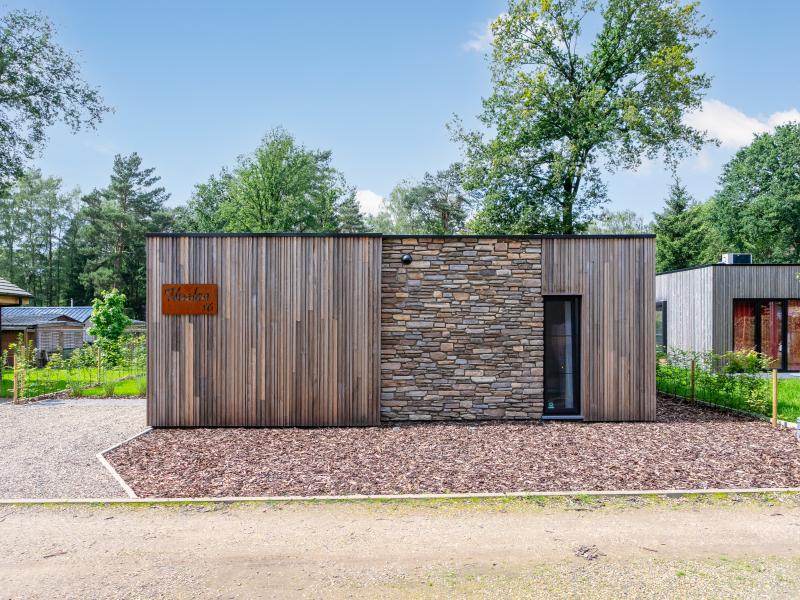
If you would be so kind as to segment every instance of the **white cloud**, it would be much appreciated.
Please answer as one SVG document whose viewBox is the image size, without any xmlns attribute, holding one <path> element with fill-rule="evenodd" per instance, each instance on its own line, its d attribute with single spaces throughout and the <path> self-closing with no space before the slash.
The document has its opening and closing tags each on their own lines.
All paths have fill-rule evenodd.
<svg viewBox="0 0 800 600">
<path fill-rule="evenodd" d="M 783 111 L 776 112 L 764 118 L 749 116 L 735 108 L 721 101 L 712 99 L 703 101 L 702 109 L 686 116 L 685 123 L 697 129 L 707 131 L 711 136 L 720 140 L 722 147 L 735 149 L 750 143 L 754 135 L 770 131 L 779 125 L 792 121 L 800 121 L 800 111 L 794 108 Z"/>
<path fill-rule="evenodd" d="M 374 215 L 378 213 L 381 208 L 384 198 L 378 194 L 370 190 L 358 190 L 356 193 L 356 198 L 360 205 L 361 209 L 365 214 Z"/>
<path fill-rule="evenodd" d="M 491 45 L 493 40 L 493 34 L 491 29 L 491 25 L 494 19 L 492 19 L 485 23 L 481 30 L 473 32 L 470 40 L 462 44 L 462 50 L 467 51 L 481 52 L 488 49 Z"/>
</svg>

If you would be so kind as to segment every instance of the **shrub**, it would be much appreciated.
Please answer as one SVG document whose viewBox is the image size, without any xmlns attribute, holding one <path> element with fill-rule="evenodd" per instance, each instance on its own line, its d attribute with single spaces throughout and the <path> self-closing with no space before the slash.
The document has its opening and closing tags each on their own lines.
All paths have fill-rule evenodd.
<svg viewBox="0 0 800 600">
<path fill-rule="evenodd" d="M 102 385 L 103 397 L 109 398 L 114 396 L 116 386 L 116 382 L 112 381 L 105 381 Z"/>
<path fill-rule="evenodd" d="M 657 387 L 659 391 L 689 398 L 691 386 L 691 362 L 695 362 L 695 385 L 696 397 L 716 403 L 766 414 L 770 402 L 769 381 L 761 374 L 770 367 L 769 357 L 753 352 L 731 352 L 721 355 L 685 351 L 671 348 L 665 352 L 659 353 L 656 368 Z"/>
<path fill-rule="evenodd" d="M 136 384 L 137 394 L 140 396 L 145 396 L 147 392 L 147 381 L 145 377 L 141 377 L 136 379 Z"/>
</svg>

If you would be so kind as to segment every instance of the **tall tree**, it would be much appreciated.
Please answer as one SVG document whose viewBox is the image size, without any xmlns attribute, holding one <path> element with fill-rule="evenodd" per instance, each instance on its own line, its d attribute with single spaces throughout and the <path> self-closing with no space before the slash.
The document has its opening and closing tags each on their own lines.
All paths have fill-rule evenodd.
<svg viewBox="0 0 800 600">
<path fill-rule="evenodd" d="M 454 163 L 444 170 L 425 174 L 420 182 L 404 181 L 395 187 L 377 215 L 370 218 L 369 225 L 371 230 L 387 233 L 404 233 L 453 234 L 464 231 L 471 211 L 476 202 L 476 195 L 465 190 L 462 183 L 463 167 L 460 163 Z"/>
<path fill-rule="evenodd" d="M 252 155 L 241 158 L 231 177 L 228 197 L 220 205 L 219 216 L 227 231 L 268 232 L 336 231 L 336 207 L 350 191 L 340 173 L 331 166 L 331 152 L 309 150 L 298 144 L 288 132 L 279 128 L 269 132 Z"/>
<path fill-rule="evenodd" d="M 60 301 L 63 284 L 59 247 L 64 233 L 74 212 L 74 201 L 77 191 L 65 193 L 61 189 L 61 180 L 54 177 L 43 177 L 40 171 L 34 170 L 21 176 L 0 200 L 0 258 L 0 274 L 33 293 L 35 302 L 39 304 L 55 304 Z"/>
<path fill-rule="evenodd" d="M 652 224 L 647 222 L 641 217 L 631 210 L 612 211 L 604 210 L 587 226 L 587 233 L 594 234 L 642 234 L 651 233 L 652 229 Z"/>
<path fill-rule="evenodd" d="M 345 233 L 362 233 L 366 231 L 366 227 L 364 217 L 354 189 L 352 189 L 336 207 L 337 231 Z"/>
<path fill-rule="evenodd" d="M 775 132 L 758 135 L 749 146 L 741 149 L 725 166 L 719 181 L 720 188 L 713 198 L 713 209 L 711 215 L 727 251 L 751 252 L 758 262 L 800 262 L 800 123 L 791 123 L 776 128 Z"/>
<path fill-rule="evenodd" d="M 224 168 L 218 176 L 212 175 L 207 182 L 198 184 L 195 186 L 192 196 L 185 206 L 179 206 L 174 210 L 175 230 L 183 232 L 212 232 L 224 230 L 226 224 L 220 213 L 220 209 L 225 203 L 230 201 L 230 193 L 233 176 Z"/>
<path fill-rule="evenodd" d="M 75 131 L 96 126 L 108 110 L 97 89 L 91 87 L 82 79 L 79 64 L 75 58 L 56 43 L 54 26 L 44 15 L 23 10 L 7 12 L 0 20 L 0 181 L 7 182 L 22 174 L 24 166 L 46 142 L 46 129 L 56 123 L 62 122 Z"/>
<path fill-rule="evenodd" d="M 715 231 L 709 222 L 707 209 L 705 205 L 695 203 L 684 185 L 676 179 L 671 186 L 664 210 L 654 214 L 653 230 L 656 235 L 656 268 L 659 272 L 691 267 L 713 261 L 718 249 L 715 239 Z"/>
<path fill-rule="evenodd" d="M 171 229 L 171 216 L 164 206 L 169 195 L 161 185 L 154 168 L 142 168 L 142 158 L 136 153 L 127 156 L 117 155 L 114 160 L 113 169 L 109 186 L 101 190 L 96 190 L 82 198 L 84 206 L 79 216 L 83 221 L 79 236 L 86 241 L 85 262 L 80 282 L 96 296 L 103 290 L 118 289 L 125 295 L 132 315 L 143 315 L 145 299 L 145 233 Z"/>
<path fill-rule="evenodd" d="M 696 72 L 694 51 L 700 41 L 712 35 L 695 3 L 686 4 L 677 0 L 510 0 L 508 11 L 492 24 L 493 48 L 491 62 L 493 92 L 485 101 L 481 120 L 496 136 L 486 141 L 482 133 L 467 132 L 456 122 L 454 136 L 465 144 L 468 160 L 468 186 L 485 191 L 484 206 L 472 225 L 479 232 L 538 233 L 574 233 L 583 229 L 607 197 L 600 166 L 625 169 L 637 167 L 643 158 L 664 157 L 670 164 L 706 142 L 705 134 L 686 125 L 681 118 L 688 111 L 699 107 L 710 77 Z M 584 40 L 583 28 L 588 16 L 598 11 L 603 21 L 594 40 Z"/>
</svg>

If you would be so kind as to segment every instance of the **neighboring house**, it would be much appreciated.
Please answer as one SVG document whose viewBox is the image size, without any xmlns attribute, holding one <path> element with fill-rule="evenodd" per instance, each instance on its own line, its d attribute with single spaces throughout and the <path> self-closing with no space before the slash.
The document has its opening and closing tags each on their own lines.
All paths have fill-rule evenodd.
<svg viewBox="0 0 800 600">
<path fill-rule="evenodd" d="M 8 306 L 27 305 L 32 297 L 33 295 L 8 281 L 0 277 L 0 306 Z"/>
<path fill-rule="evenodd" d="M 8 345 L 14 342 L 15 335 L 12 331 L 6 332 L 2 322 L 2 306 L 20 306 L 27 305 L 33 295 L 4 279 L 0 277 L 0 353 L 7 349 Z"/>
<path fill-rule="evenodd" d="M 771 357 L 779 370 L 800 372 L 800 264 L 752 264 L 749 255 L 724 255 L 722 263 L 657 274 L 656 281 L 657 342 L 660 346 L 684 350 L 720 354 L 736 350 L 755 350 Z"/>
<path fill-rule="evenodd" d="M 147 238 L 148 424 L 155 426 L 291 426 L 372 425 L 385 421 L 516 419 L 552 418 L 610 421 L 655 420 L 655 241 L 653 235 L 580 236 L 462 236 L 351 234 L 151 234 Z"/>
<path fill-rule="evenodd" d="M 90 318 L 92 313 L 92 307 L 55 307 L 18 306 L 1 308 L 2 317 L 3 349 L 7 348 L 8 344 L 16 341 L 20 332 L 26 340 L 32 340 L 34 346 L 39 352 L 39 362 L 45 362 L 50 353 L 60 350 L 68 354 L 72 350 L 83 346 L 90 338 L 88 330 L 91 326 Z"/>
<path fill-rule="evenodd" d="M 63 351 L 67 356 L 73 350 L 93 341 L 88 331 L 92 326 L 91 318 L 92 306 L 49 307 L 31 306 L 8 306 L 0 309 L 2 336 L 2 351 L 15 342 L 21 332 L 26 340 L 33 340 L 34 347 L 38 350 L 40 363 L 44 363 L 52 352 Z M 129 330 L 133 335 L 144 335 L 145 326 L 143 321 L 134 320 Z"/>
</svg>

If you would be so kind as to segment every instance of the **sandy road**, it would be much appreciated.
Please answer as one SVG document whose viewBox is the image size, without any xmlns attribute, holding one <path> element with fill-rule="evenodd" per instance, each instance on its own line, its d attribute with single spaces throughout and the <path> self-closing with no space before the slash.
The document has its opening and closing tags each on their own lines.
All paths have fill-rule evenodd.
<svg viewBox="0 0 800 600">
<path fill-rule="evenodd" d="M 387 503 L 141 507 L 42 507 L 0 506 L 0 598 L 159 598 L 424 597 L 798 597 L 796 574 L 800 567 L 800 498 L 788 496 L 770 501 L 603 501 L 597 504 L 569 501 L 550 502 L 543 505 L 517 501 L 496 502 Z M 596 548 L 598 556 L 592 560 L 575 555 L 580 546 Z"/>
</svg>

